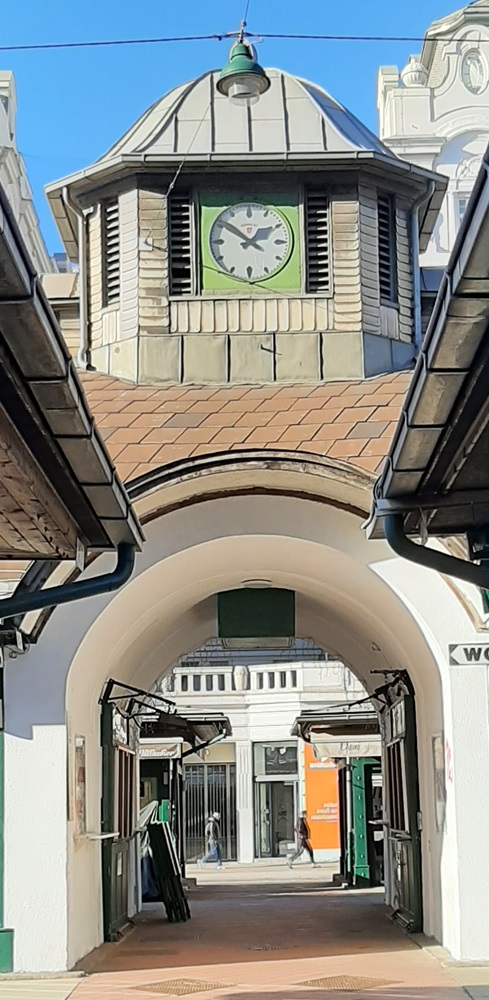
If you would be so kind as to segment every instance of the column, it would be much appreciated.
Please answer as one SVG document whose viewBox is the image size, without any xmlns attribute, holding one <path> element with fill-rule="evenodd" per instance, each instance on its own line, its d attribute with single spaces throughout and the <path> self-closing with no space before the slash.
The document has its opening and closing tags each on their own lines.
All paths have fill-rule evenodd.
<svg viewBox="0 0 489 1000">
<path fill-rule="evenodd" d="M 238 834 L 238 862 L 243 863 L 251 863 L 254 859 L 254 827 L 252 747 L 250 741 L 237 741 L 236 746 L 236 794 Z"/>
</svg>

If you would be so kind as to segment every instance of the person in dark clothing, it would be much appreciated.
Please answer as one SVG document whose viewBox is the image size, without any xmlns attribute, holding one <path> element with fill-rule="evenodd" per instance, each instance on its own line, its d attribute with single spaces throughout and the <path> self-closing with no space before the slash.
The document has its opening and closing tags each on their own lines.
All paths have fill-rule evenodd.
<svg viewBox="0 0 489 1000">
<path fill-rule="evenodd" d="M 295 852 L 286 862 L 291 869 L 293 864 L 306 851 L 309 856 L 311 864 L 315 866 L 314 853 L 310 841 L 310 828 L 307 819 L 307 813 L 304 811 L 298 818 L 295 828 L 297 839 L 297 848 Z"/>
<path fill-rule="evenodd" d="M 205 833 L 208 846 L 208 850 L 199 863 L 201 865 L 208 862 L 215 861 L 218 869 L 222 869 L 222 860 L 220 844 L 220 813 L 214 812 L 208 819 L 206 824 Z"/>
</svg>

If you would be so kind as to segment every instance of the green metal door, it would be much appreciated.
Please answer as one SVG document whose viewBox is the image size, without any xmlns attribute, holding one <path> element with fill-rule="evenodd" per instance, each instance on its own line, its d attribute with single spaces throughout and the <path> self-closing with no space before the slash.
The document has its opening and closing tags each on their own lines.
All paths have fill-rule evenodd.
<svg viewBox="0 0 489 1000">
<path fill-rule="evenodd" d="M 391 688 L 389 694 L 390 703 L 383 713 L 383 724 L 385 755 L 385 787 L 388 875 L 387 896 L 396 919 L 412 932 L 421 932 L 423 923 L 422 902 L 421 845 L 415 709 L 414 696 L 408 684 L 404 682 Z"/>
<path fill-rule="evenodd" d="M 128 746 L 123 746 L 114 740 L 114 709 L 112 705 L 104 705 L 102 712 L 102 742 L 103 764 L 102 801 L 102 833 L 109 835 L 102 842 L 103 907 L 104 929 L 104 940 L 116 941 L 123 927 L 129 923 L 130 877 L 130 854 L 135 836 L 136 758 Z"/>
</svg>

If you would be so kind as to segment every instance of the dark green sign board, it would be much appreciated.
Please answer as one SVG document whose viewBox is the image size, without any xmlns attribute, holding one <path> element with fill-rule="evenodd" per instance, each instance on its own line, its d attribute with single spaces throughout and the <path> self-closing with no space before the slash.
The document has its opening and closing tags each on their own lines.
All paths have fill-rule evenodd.
<svg viewBox="0 0 489 1000">
<path fill-rule="evenodd" d="M 295 592 L 290 590 L 269 588 L 265 589 L 243 588 L 224 592 L 217 595 L 218 638 L 224 639 L 295 638 Z"/>
</svg>

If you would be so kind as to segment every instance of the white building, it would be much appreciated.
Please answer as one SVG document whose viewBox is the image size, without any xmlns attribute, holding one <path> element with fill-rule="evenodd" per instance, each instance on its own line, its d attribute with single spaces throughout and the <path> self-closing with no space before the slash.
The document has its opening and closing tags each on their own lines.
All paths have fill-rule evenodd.
<svg viewBox="0 0 489 1000">
<path fill-rule="evenodd" d="M 0 71 L 0 182 L 6 194 L 31 258 L 40 274 L 52 271 L 53 266 L 41 233 L 24 162 L 17 146 L 16 125 L 17 102 L 14 78 L 10 71 Z"/>
<path fill-rule="evenodd" d="M 428 249 L 421 257 L 421 266 L 442 268 L 446 265 L 484 153 L 489 141 L 489 3 L 485 0 L 476 0 L 458 11 L 448 14 L 432 24 L 426 33 L 420 55 L 411 56 L 408 63 L 400 73 L 396 66 L 384 66 L 379 69 L 377 96 L 380 138 L 401 158 L 436 171 L 449 178 L 447 193 Z"/>
<path fill-rule="evenodd" d="M 258 653 L 232 653 L 214 642 L 185 657 L 163 681 L 161 688 L 175 703 L 182 715 L 187 708 L 204 712 L 207 705 L 222 711 L 231 721 L 233 736 L 185 760 L 187 795 L 186 819 L 190 834 L 187 840 L 187 861 L 194 861 L 203 845 L 204 804 L 222 813 L 224 857 L 244 863 L 259 859 L 284 858 L 294 844 L 294 828 L 298 813 L 307 809 L 317 861 L 338 861 L 340 847 L 337 785 L 332 774 L 319 807 L 315 794 L 317 784 L 312 750 L 291 734 L 292 723 L 303 711 L 341 705 L 367 697 L 365 690 L 356 677 L 339 661 L 324 655 L 310 643 L 301 642 L 304 659 L 293 659 L 292 651 L 279 649 Z M 207 791 L 209 767 L 215 783 L 220 780 L 221 793 Z M 233 765 L 240 768 L 240 781 L 235 780 Z M 334 765 L 322 763 L 335 773 Z"/>
<path fill-rule="evenodd" d="M 418 244 L 428 245 L 444 190 L 443 177 L 425 168 L 443 154 L 448 166 L 481 154 L 486 113 L 485 57 L 474 34 L 485 32 L 486 4 L 475 4 L 425 43 L 422 70 L 381 89 L 386 147 L 319 86 L 270 69 L 271 86 L 259 103 L 238 113 L 216 91 L 217 73 L 210 72 L 162 97 L 98 164 L 50 186 L 49 193 L 70 258 L 79 263 L 83 329 L 69 346 L 97 367 L 84 381 L 92 409 L 145 528 L 146 543 L 123 590 L 22 620 L 28 651 L 5 662 L 5 810 L 4 923 L 15 938 L 16 971 L 64 970 L 101 943 L 113 916 L 102 859 L 121 888 L 125 917 L 134 915 L 137 896 L 137 838 L 134 801 L 126 801 L 131 782 L 110 783 L 102 764 L 106 754 L 135 779 L 135 753 L 110 734 L 102 746 L 100 697 L 110 677 L 149 690 L 182 658 L 217 635 L 216 594 L 243 590 L 252 579 L 295 595 L 295 636 L 335 651 L 370 694 L 384 671 L 393 679 L 380 709 L 385 723 L 385 763 L 397 800 L 385 804 L 387 904 L 399 910 L 405 890 L 414 926 L 434 937 L 458 960 L 489 960 L 489 873 L 484 863 L 489 837 L 489 738 L 486 664 L 449 662 L 448 644 L 480 642 L 487 623 L 479 589 L 398 559 L 384 540 L 367 541 L 361 527 L 370 511 L 372 484 L 389 444 L 409 382 L 409 368 L 419 346 Z M 247 237 L 241 253 L 244 278 L 223 272 L 209 233 L 237 203 L 252 216 L 257 204 L 290 234 L 277 257 L 277 269 L 254 285 L 246 277 Z M 272 671 L 256 670 L 241 720 L 235 712 L 237 779 L 250 852 L 255 778 L 252 741 L 264 747 L 276 687 L 260 687 L 258 676 Z M 285 744 L 285 714 L 332 693 L 327 677 L 317 691 L 306 665 L 296 686 L 287 671 L 282 705 L 289 704 L 275 730 Z M 71 579 L 77 567 L 62 563 L 41 577 L 42 586 Z M 429 103 L 448 80 L 459 81 L 439 105 L 434 138 Z M 86 578 L 112 567 L 104 554 L 83 570 Z M 418 96 L 423 127 L 418 152 L 413 136 Z M 452 201 L 444 241 L 453 242 L 456 213 Z M 465 194 L 454 166 L 449 198 Z M 72 274 L 66 274 L 65 308 L 73 310 Z M 454 135 L 475 135 L 457 146 L 447 125 L 451 102 Z M 447 33 L 467 32 L 460 42 L 446 43 Z M 444 263 L 442 245 L 427 262 Z"/>
</svg>

